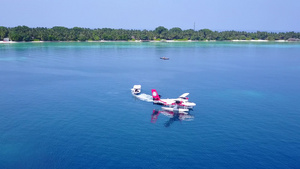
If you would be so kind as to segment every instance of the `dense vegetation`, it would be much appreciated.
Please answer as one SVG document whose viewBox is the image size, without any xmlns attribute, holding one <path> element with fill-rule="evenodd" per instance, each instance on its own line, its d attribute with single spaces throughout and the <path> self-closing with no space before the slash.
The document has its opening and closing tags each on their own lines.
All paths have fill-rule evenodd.
<svg viewBox="0 0 300 169">
<path fill-rule="evenodd" d="M 163 39 L 170 40 L 216 40 L 220 41 L 225 40 L 255 40 L 259 39 L 266 40 L 286 40 L 291 38 L 300 39 L 300 32 L 282 32 L 278 33 L 270 32 L 262 32 L 258 31 L 256 32 L 234 31 L 222 31 L 220 32 L 207 29 L 202 29 L 197 31 L 192 29 L 184 30 L 180 28 L 176 27 L 168 30 L 168 29 L 162 26 L 157 27 L 155 30 L 136 30 L 114 29 L 107 28 L 97 29 L 81 28 L 79 27 L 69 28 L 57 26 L 52 28 L 36 27 L 38 28 L 30 28 L 26 26 L 19 26 L 11 28 L 0 26 L 0 41 L 7 37 L 14 41 L 78 41 L 95 40 L 93 41 L 104 40 L 120 41 L 122 40 L 126 41 L 131 40 L 159 40 Z"/>
</svg>

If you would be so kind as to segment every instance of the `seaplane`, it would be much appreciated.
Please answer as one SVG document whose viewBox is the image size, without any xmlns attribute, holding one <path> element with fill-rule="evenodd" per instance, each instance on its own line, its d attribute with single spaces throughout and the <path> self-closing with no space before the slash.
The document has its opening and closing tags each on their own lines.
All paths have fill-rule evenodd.
<svg viewBox="0 0 300 169">
<path fill-rule="evenodd" d="M 194 106 L 196 106 L 196 104 L 192 102 L 189 102 L 188 97 L 189 93 L 185 93 L 178 97 L 179 98 L 173 99 L 161 99 L 161 96 L 157 93 L 156 89 L 152 89 L 151 92 L 152 90 L 153 103 L 156 104 L 165 106 L 169 106 L 170 107 L 165 107 L 165 110 L 173 111 L 174 109 L 178 109 L 184 112 L 188 109 L 193 109 Z M 184 110 L 181 109 L 183 108 L 176 108 L 178 107 L 176 106 L 183 107 Z M 177 107 L 174 107 L 175 106 Z"/>
</svg>

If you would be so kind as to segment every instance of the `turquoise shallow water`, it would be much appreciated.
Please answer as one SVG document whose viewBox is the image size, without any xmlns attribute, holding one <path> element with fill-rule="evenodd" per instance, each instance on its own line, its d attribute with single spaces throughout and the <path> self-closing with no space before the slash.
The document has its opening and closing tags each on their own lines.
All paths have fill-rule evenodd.
<svg viewBox="0 0 300 169">
<path fill-rule="evenodd" d="M 55 42 L 51 43 L 30 43 L 0 44 L 0 168 L 188 168 L 300 168 L 300 122 L 300 43 L 199 42 L 185 43 L 142 43 L 114 42 L 102 43 Z M 152 88 L 156 88 L 160 95 L 164 98 L 176 97 L 186 92 L 190 92 L 190 100 L 198 104 L 191 113 L 193 120 L 189 121 L 170 117 L 160 114 L 154 124 L 150 121 L 154 109 L 160 110 L 159 106 L 139 100 L 131 96 L 130 89 L 134 84 L 141 84 L 143 93 L 150 94 Z M 159 60 L 161 56 L 170 57 L 169 61 Z"/>
</svg>

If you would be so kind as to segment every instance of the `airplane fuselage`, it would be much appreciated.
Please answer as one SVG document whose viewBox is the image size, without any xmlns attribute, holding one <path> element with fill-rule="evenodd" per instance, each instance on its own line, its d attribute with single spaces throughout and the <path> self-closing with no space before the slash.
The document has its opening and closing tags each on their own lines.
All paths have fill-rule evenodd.
<svg viewBox="0 0 300 169">
<path fill-rule="evenodd" d="M 156 90 L 154 89 L 152 89 L 152 91 L 153 103 L 156 104 L 167 106 L 181 106 L 186 108 L 191 109 L 195 106 L 196 106 L 196 104 L 192 102 L 189 102 L 187 97 L 186 96 L 190 93 L 185 93 L 182 95 L 178 97 L 180 98 L 172 99 L 161 99 Z"/>
<path fill-rule="evenodd" d="M 188 108 L 194 108 L 192 107 L 196 106 L 196 104 L 185 99 L 177 98 L 179 99 L 167 99 L 153 100 L 153 103 L 156 104 L 163 105 L 167 106 L 176 105 L 182 106 Z"/>
</svg>

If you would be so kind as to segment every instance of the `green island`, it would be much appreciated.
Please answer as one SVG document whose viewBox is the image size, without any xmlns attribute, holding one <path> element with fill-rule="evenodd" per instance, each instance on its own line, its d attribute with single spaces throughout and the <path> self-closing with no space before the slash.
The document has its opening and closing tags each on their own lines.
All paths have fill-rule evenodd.
<svg viewBox="0 0 300 169">
<path fill-rule="evenodd" d="M 138 41 L 165 41 L 169 40 L 178 41 L 209 41 L 214 40 L 219 41 L 242 40 L 264 40 L 273 41 L 277 40 L 284 41 L 300 41 L 300 32 L 271 32 L 259 31 L 255 32 L 237 31 L 213 31 L 209 29 L 205 29 L 195 30 L 192 29 L 184 30 L 178 27 L 168 29 L 162 26 L 155 28 L 155 30 L 134 30 L 103 28 L 94 29 L 77 27 L 72 28 L 68 28 L 60 26 L 56 26 L 52 28 L 39 27 L 35 28 L 30 28 L 26 26 L 8 27 L 0 26 L 0 41 L 10 40 L 13 41 L 27 41 L 25 42 L 34 41 Z"/>
</svg>

